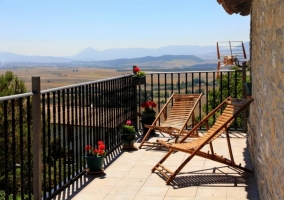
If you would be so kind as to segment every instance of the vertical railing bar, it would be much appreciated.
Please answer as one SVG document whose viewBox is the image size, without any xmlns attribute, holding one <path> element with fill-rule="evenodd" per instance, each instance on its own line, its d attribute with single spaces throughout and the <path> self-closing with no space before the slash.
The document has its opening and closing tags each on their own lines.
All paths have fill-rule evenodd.
<svg viewBox="0 0 284 200">
<path fill-rule="evenodd" d="M 103 97 L 102 91 L 103 91 L 102 89 L 103 85 L 102 83 L 98 83 L 98 109 L 97 116 L 99 116 L 98 119 L 98 123 L 97 125 L 99 130 L 98 132 L 97 139 L 99 140 L 101 138 L 101 134 L 102 130 L 101 131 L 102 123 L 101 124 L 102 115 L 99 113 L 103 113 L 102 105 L 103 103 L 102 97 Z"/>
<path fill-rule="evenodd" d="M 185 73 L 185 94 L 188 94 L 188 73 Z"/>
<path fill-rule="evenodd" d="M 46 178 L 47 170 L 46 165 L 47 161 L 46 150 L 46 142 L 44 142 L 46 137 L 46 103 L 45 94 L 42 94 L 42 123 L 43 121 L 42 128 L 42 141 L 43 159 L 43 184 L 43 196 L 45 200 L 47 193 L 47 188 L 45 183 L 47 182 L 47 176 Z"/>
<path fill-rule="evenodd" d="M 201 93 L 201 72 L 199 72 L 199 93 Z M 201 116 L 201 112 L 202 109 L 201 105 L 202 107 L 201 102 L 200 100 L 199 105 L 199 119 L 203 118 Z"/>
<path fill-rule="evenodd" d="M 239 73 L 236 69 L 234 72 L 234 97 L 237 98 L 238 98 L 237 93 L 237 84 L 238 80 L 237 82 L 238 74 Z M 234 127 L 236 131 L 237 129 L 237 120 L 234 121 Z M 240 118 L 240 116 L 237 116 L 237 118 Z"/>
<path fill-rule="evenodd" d="M 92 86 L 90 83 L 89 88 L 89 104 L 88 108 L 89 114 L 89 127 L 92 141 L 96 141 L 94 137 L 93 119 L 93 114 L 92 109 L 93 99 Z"/>
<path fill-rule="evenodd" d="M 113 142 L 111 143 L 115 146 L 117 143 L 117 133 L 116 128 L 118 125 L 119 120 L 116 118 L 116 114 L 118 106 L 116 106 L 120 101 L 121 103 L 121 98 L 120 100 L 121 94 L 120 96 L 121 82 L 123 80 L 119 79 L 113 82 L 113 86 L 115 87 L 116 91 L 116 97 L 114 101 L 114 105 L 112 107 L 112 115 L 113 119 L 112 130 L 112 136 Z M 137 119 L 137 114 L 136 112 L 135 119 L 136 121 Z M 135 106 L 135 110 L 137 113 L 137 109 Z M 133 105 L 129 107 L 131 109 Z M 133 118 L 132 120 L 134 120 Z M 136 104 L 136 101 L 135 102 Z"/>
<path fill-rule="evenodd" d="M 238 80 L 238 75 L 239 71 L 235 70 L 237 71 L 234 71 L 235 77 L 234 75 L 235 80 L 235 84 L 234 97 L 237 98 L 238 98 L 237 93 L 237 85 L 238 81 L 237 78 Z"/>
<path fill-rule="evenodd" d="M 16 147 L 16 136 L 15 138 L 16 132 L 15 127 L 16 125 L 15 120 L 16 122 L 15 115 L 15 99 L 12 99 L 11 102 L 11 116 L 12 132 L 12 142 L 11 148 L 12 162 L 12 184 L 15 189 L 16 185 L 16 153 L 16 149 L 12 147 Z M 16 199 L 16 191 L 14 188 L 13 193 L 13 199 Z"/>
<path fill-rule="evenodd" d="M 106 91 L 105 82 L 102 82 L 102 87 L 101 85 L 102 89 L 101 91 L 102 95 L 102 106 L 101 108 L 103 115 L 101 115 L 100 122 L 101 126 L 99 127 L 101 128 L 99 140 L 104 140 L 105 124 L 105 101 Z"/>
<path fill-rule="evenodd" d="M 101 87 L 102 83 L 97 83 L 96 86 L 96 130 L 97 128 L 96 136 L 96 140 L 99 140 L 101 133 L 101 117 L 103 117 L 99 114 L 103 111 L 101 110 L 102 102 Z"/>
<path fill-rule="evenodd" d="M 22 98 L 20 98 L 18 103 L 19 109 L 19 121 L 20 127 L 19 125 L 20 131 L 20 166 L 21 182 L 21 199 L 24 199 L 24 195 L 26 192 L 24 188 L 24 175 L 23 171 L 24 161 L 24 156 L 23 152 L 26 150 L 24 150 L 23 133 L 23 117 L 24 119 L 23 112 L 23 105 Z"/>
<path fill-rule="evenodd" d="M 66 161 L 67 165 L 67 179 L 68 181 L 72 178 L 70 177 L 71 175 L 71 171 L 69 163 L 68 165 L 70 158 L 70 132 L 72 132 L 72 130 L 70 126 L 70 89 L 68 88 L 66 92 L 67 94 L 67 125 L 66 123 L 67 127 L 67 158 L 68 164 Z"/>
<path fill-rule="evenodd" d="M 62 156 L 61 149 L 61 138 L 62 140 L 61 135 L 61 106 L 60 95 L 61 93 L 59 89 L 57 92 L 57 110 L 58 108 L 57 117 L 58 120 L 57 125 L 57 133 L 58 141 L 59 153 L 58 151 L 59 157 L 58 155 L 59 159 L 59 165 L 58 174 L 59 178 L 57 179 L 59 179 L 58 183 L 59 181 L 59 188 L 62 187 L 62 159 L 61 159 L 63 155 Z"/>
<path fill-rule="evenodd" d="M 30 97 L 27 97 L 27 128 L 28 132 L 27 141 L 28 157 L 27 166 L 28 170 L 27 177 L 29 177 L 31 178 L 28 178 L 28 182 L 27 184 L 29 189 L 28 194 L 29 199 L 33 198 L 32 197 L 32 185 L 31 181 L 32 177 L 32 174 L 30 173 L 32 168 L 31 159 L 32 161 L 31 155 L 31 151 L 32 147 L 31 142 L 31 113 L 32 111 L 30 101 Z M 44 192 L 45 195 L 45 190 L 43 190 Z"/>
<path fill-rule="evenodd" d="M 125 77 L 119 81 L 119 92 L 118 101 L 123 102 L 122 97 L 123 99 L 122 89 L 124 89 L 124 84 L 126 87 L 128 83 L 129 85 L 127 78 Z M 133 87 L 135 103 L 134 107 L 136 114 L 141 112 L 137 111 L 137 102 L 139 102 L 140 98 L 140 91 L 138 96 L 137 90 L 134 85 L 130 86 Z M 119 106 L 119 107 L 116 112 L 116 114 L 120 117 L 118 118 L 124 117 L 124 108 L 123 106 Z M 120 126 L 122 124 L 119 124 L 119 126 L 115 129 L 117 136 L 117 144 L 121 142 L 120 133 Z M 140 130 L 140 124 L 138 119 L 140 118 L 136 117 L 135 120 L 136 120 L 135 124 L 138 130 L 139 128 Z M 146 83 L 145 81 L 144 87 L 145 87 Z M 139 92 L 140 90 L 140 85 L 139 87 Z M 129 87 L 128 85 L 127 89 Z M 120 122 L 122 121 L 121 119 Z M 136 116 L 138 116 L 137 114 Z"/>
<path fill-rule="evenodd" d="M 92 147 L 94 145 L 91 140 L 90 137 L 90 131 L 88 125 L 89 125 L 88 114 L 88 108 L 87 110 L 89 97 L 88 91 L 88 87 L 87 84 L 84 88 L 84 96 L 83 100 L 84 104 L 83 108 L 84 116 L 84 122 L 83 120 L 84 125 L 84 129 L 86 134 L 86 139 L 88 145 L 89 143 Z"/>
<path fill-rule="evenodd" d="M 51 162 L 51 151 L 50 149 L 51 143 L 50 139 L 51 141 L 51 134 L 50 136 L 51 132 L 50 121 L 51 121 L 50 106 L 50 93 L 47 93 L 47 130 L 48 128 L 47 133 L 47 138 L 48 136 L 47 142 L 48 142 L 47 146 L 48 150 L 47 149 L 48 154 L 47 159 L 48 165 L 47 163 L 48 167 L 48 182 L 47 180 L 48 187 L 48 191 L 47 191 L 50 196 L 51 188 L 52 190 L 51 185 L 51 166 L 50 168 Z M 44 184 L 46 184 L 45 182 Z"/>
<path fill-rule="evenodd" d="M 174 89 L 173 86 L 174 88 L 173 81 L 173 73 L 171 73 L 171 94 L 173 94 Z M 172 104 L 173 106 L 173 103 Z"/>
<path fill-rule="evenodd" d="M 96 141 L 96 128 L 95 123 L 96 125 L 95 120 L 96 120 L 95 117 L 95 84 L 91 84 L 91 93 L 92 99 L 91 106 L 92 104 L 91 108 L 91 112 L 92 124 L 91 123 L 92 127 L 94 140 Z"/>
<path fill-rule="evenodd" d="M 9 198 L 10 191 L 8 186 L 10 182 L 9 179 L 9 173 L 8 173 L 10 169 L 9 168 L 9 163 L 10 165 L 8 154 L 9 156 L 9 145 L 3 145 L 5 146 L 4 149 L 5 154 L 4 158 L 5 180 L 6 181 L 5 188 L 5 200 L 8 200 Z M 3 107 L 4 114 L 3 112 L 4 118 L 4 132 L 6 133 L 10 132 L 8 130 L 8 101 L 4 101 L 4 109 Z M 9 134 L 5 134 L 5 144 L 9 144 Z"/>
<path fill-rule="evenodd" d="M 56 161 L 57 163 L 56 152 L 56 142 L 57 144 L 56 131 L 56 104 L 55 99 L 56 101 L 55 92 L 56 91 L 52 92 L 53 104 L 52 102 L 53 110 L 53 148 L 52 146 L 53 150 L 53 166 L 54 172 L 57 172 Z M 54 190 L 56 190 L 57 182 L 57 173 L 53 173 L 54 180 L 53 181 Z"/>
<path fill-rule="evenodd" d="M 76 175 L 79 171 L 79 157 L 78 153 L 81 152 L 81 148 L 79 148 L 79 142 L 81 141 L 79 137 L 78 136 L 79 131 L 77 130 L 79 129 L 78 125 L 78 121 L 80 118 L 78 116 L 78 87 L 75 87 L 75 141 L 74 139 L 75 147 L 75 162 L 74 160 L 73 158 L 73 166 L 76 162 L 75 169 L 75 170 Z"/>
<path fill-rule="evenodd" d="M 97 116 L 99 116 L 98 121 L 99 134 L 98 135 L 97 140 L 100 140 L 102 137 L 102 128 L 103 126 L 102 121 L 103 115 L 99 113 L 103 113 L 103 95 L 104 97 L 103 90 L 103 83 L 99 83 L 99 112 L 98 110 L 99 115 Z"/>
<path fill-rule="evenodd" d="M 68 165 L 71 165 L 71 173 L 72 179 L 75 175 L 74 168 L 74 163 L 73 165 L 74 161 L 74 133 L 75 135 L 74 130 L 75 126 L 74 125 L 74 89 L 72 86 L 71 91 L 71 126 L 70 130 L 71 129 L 70 133 L 72 134 L 70 134 L 71 140 L 71 150 L 70 152 L 71 156 L 69 156 L 68 160 L 68 162 L 69 160 Z"/>
<path fill-rule="evenodd" d="M 220 102 L 219 102 L 220 104 L 223 100 L 223 72 L 220 72 L 219 80 L 220 84 L 219 88 L 222 88 L 218 91 L 220 91 Z"/>
<path fill-rule="evenodd" d="M 111 80 L 110 82 L 106 82 L 107 88 L 107 98 L 108 96 L 107 101 L 108 101 L 105 107 L 106 107 L 106 127 L 105 136 L 107 139 L 106 141 L 109 147 L 110 147 L 110 143 L 111 137 L 109 129 L 110 122 L 108 120 L 110 117 L 110 109 L 109 104 L 111 101 Z M 97 141 L 96 142 L 97 144 Z"/>
<path fill-rule="evenodd" d="M 106 93 L 105 93 L 107 98 L 104 101 L 104 111 L 105 115 L 104 120 L 104 139 L 101 140 L 106 142 L 106 144 L 109 144 L 109 140 L 108 129 L 107 131 L 108 127 L 108 121 L 107 123 L 108 117 L 108 106 L 107 104 L 109 103 L 110 95 L 109 86 L 108 82 L 104 82 L 104 86 L 105 86 Z M 97 146 L 97 142 L 96 140 L 96 144 Z"/>
<path fill-rule="evenodd" d="M 246 61 L 242 63 L 242 98 L 246 98 L 246 92 L 245 88 L 246 78 L 247 77 L 246 74 L 247 63 Z M 247 132 L 247 115 L 248 109 L 246 108 L 243 112 L 243 116 L 242 125 L 243 125 L 242 127 L 244 132 Z"/>
<path fill-rule="evenodd" d="M 227 80 L 227 84 L 228 98 L 230 95 L 230 82 L 231 72 L 226 72 L 228 73 Z"/>
<path fill-rule="evenodd" d="M 164 85 L 165 89 L 164 104 L 167 102 L 168 95 L 169 97 L 167 90 L 167 74 L 164 74 Z M 166 115 L 168 112 L 168 107 L 166 107 L 165 109 Z M 159 122 L 159 126 L 161 124 L 160 120 Z"/>
<path fill-rule="evenodd" d="M 84 152 L 83 150 L 85 149 L 83 149 L 86 144 L 85 143 L 85 139 L 84 130 L 82 128 L 82 87 L 84 86 L 79 86 L 79 118 L 78 116 L 79 122 L 79 128 L 80 138 L 82 138 L 82 141 L 80 142 L 82 146 L 81 146 L 80 150 L 80 154 L 78 155 L 83 156 L 84 156 Z M 83 159 L 83 162 L 80 162 L 80 169 L 83 169 L 85 166 L 85 159 Z"/>
<path fill-rule="evenodd" d="M 178 94 L 180 94 L 180 73 L 176 74 L 178 75 L 178 80 L 177 84 L 178 88 Z"/>
<path fill-rule="evenodd" d="M 155 77 L 151 76 L 151 84 L 150 97 L 153 101 L 154 97 L 154 93 L 153 95 L 154 87 L 154 78 Z M 147 98 L 147 96 L 145 99 L 146 102 Z M 158 75 L 159 77 L 159 74 Z M 146 93 L 146 92 L 145 91 L 145 93 Z"/>
<path fill-rule="evenodd" d="M 215 96 L 216 92 L 216 88 L 215 87 L 216 83 L 216 79 L 215 72 L 213 72 L 213 108 L 217 107 L 216 106 L 215 101 L 216 103 L 216 94 Z M 215 122 L 216 116 L 214 112 L 213 118 L 213 122 Z"/>
<path fill-rule="evenodd" d="M 160 102 L 160 74 L 158 74 L 158 98 L 157 102 Z M 161 107 L 160 104 L 158 104 L 158 108 L 159 112 Z M 154 97 L 153 91 L 154 93 L 154 90 L 152 89 L 152 93 Z M 153 96 L 152 98 L 152 100 L 154 100 Z"/>
<path fill-rule="evenodd" d="M 116 122 L 120 121 L 120 119 L 117 119 L 115 114 L 116 112 L 116 107 L 117 107 L 114 102 L 118 102 L 118 98 L 119 82 L 118 80 L 112 80 L 112 87 L 115 92 L 115 97 L 113 101 L 112 100 L 112 105 L 110 109 L 111 112 L 110 112 L 112 120 L 110 132 L 111 132 L 111 141 L 112 147 L 114 146 L 116 137 L 114 136 L 116 136 L 115 131 L 115 126 Z M 132 120 L 133 122 L 133 119 Z"/>
<path fill-rule="evenodd" d="M 112 131 L 111 131 L 113 119 L 112 118 L 112 104 L 113 100 L 112 98 L 116 96 L 116 91 L 113 90 L 113 80 L 112 80 L 108 82 L 108 90 L 109 88 L 108 97 L 108 101 L 109 99 L 107 106 L 108 107 L 107 110 L 107 118 L 108 124 L 107 122 L 106 132 L 108 139 L 108 147 L 109 145 L 108 150 L 112 145 Z M 112 95 L 113 93 L 113 97 Z"/>
<path fill-rule="evenodd" d="M 63 177 L 64 177 L 63 179 L 65 185 L 67 181 L 66 177 L 67 173 L 66 168 L 66 157 L 68 155 L 68 151 L 66 156 L 66 132 L 67 132 L 66 129 L 66 100 L 65 96 L 66 94 L 65 90 L 62 90 L 62 108 L 63 116 L 62 114 L 63 121 L 62 119 L 63 128 L 62 126 L 63 130 L 62 128 L 63 136 L 63 148 L 65 152 L 64 153 L 63 161 L 64 165 L 63 172 Z"/>
<path fill-rule="evenodd" d="M 207 116 L 209 112 L 208 109 L 208 96 L 209 98 L 208 91 L 208 80 L 209 82 L 208 77 L 208 72 L 206 72 L 206 112 L 205 116 Z"/>
<path fill-rule="evenodd" d="M 108 109 L 107 104 L 109 100 L 109 83 L 108 85 L 105 81 L 104 84 L 104 92 L 105 90 L 104 96 L 107 98 L 104 98 L 104 114 L 103 123 L 104 121 L 103 137 L 102 141 L 106 141 L 105 142 L 108 146 L 109 139 L 107 133 L 108 121 L 107 123 L 108 115 Z M 97 142 L 94 143 L 97 145 Z"/>
<path fill-rule="evenodd" d="M 115 112 L 115 111 L 117 107 L 114 102 L 117 102 L 118 98 L 118 94 L 119 84 L 117 80 L 112 80 L 111 83 L 112 83 L 111 85 L 112 91 L 110 92 L 115 94 L 115 95 L 111 102 L 111 105 L 109 109 L 110 109 L 110 113 L 111 123 L 109 129 L 110 127 L 111 143 L 111 147 L 113 147 L 115 142 L 115 126 L 116 122 L 120 121 L 120 119 L 116 119 Z M 128 107 L 127 110 L 128 112 Z M 132 121 L 134 120 L 133 118 Z"/>
<path fill-rule="evenodd" d="M 32 90 L 33 94 L 32 103 L 32 114 L 33 124 L 32 122 L 33 130 L 33 196 L 34 200 L 38 200 L 41 199 L 42 195 L 41 188 L 42 190 L 41 173 L 41 164 L 42 166 L 41 159 L 41 111 L 40 104 L 41 106 L 40 91 L 40 77 L 32 77 Z"/>
<path fill-rule="evenodd" d="M 191 77 L 192 87 L 191 85 L 192 89 L 190 90 L 192 90 L 192 94 L 194 94 L 194 73 L 191 73 Z"/>
</svg>

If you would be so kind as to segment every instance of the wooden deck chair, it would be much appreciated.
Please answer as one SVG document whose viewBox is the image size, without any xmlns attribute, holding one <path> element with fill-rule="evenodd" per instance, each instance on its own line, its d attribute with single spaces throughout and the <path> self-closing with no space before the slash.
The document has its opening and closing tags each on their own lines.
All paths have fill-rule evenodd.
<svg viewBox="0 0 284 200">
<path fill-rule="evenodd" d="M 189 161 L 195 156 L 199 156 L 208 159 L 228 165 L 234 168 L 239 169 L 246 171 L 251 171 L 245 168 L 240 165 L 236 165 L 234 161 L 233 154 L 230 142 L 228 131 L 229 126 L 240 112 L 246 108 L 254 99 L 238 99 L 229 97 L 211 112 L 201 121 L 178 143 L 167 143 L 158 139 L 159 143 L 169 148 L 169 152 L 153 167 L 152 172 L 156 171 L 166 179 L 166 183 L 169 184 Z M 190 154 L 186 160 L 173 172 L 162 165 L 162 164 L 174 151 L 178 151 L 185 152 Z M 223 133 L 227 134 L 226 135 L 227 141 L 230 157 L 230 159 L 224 157 L 220 155 L 217 155 L 214 151 L 212 142 Z M 197 130 L 204 123 L 206 124 L 207 130 L 205 134 L 189 142 L 185 141 L 192 132 Z M 212 127 L 208 129 L 208 119 L 213 115 L 221 111 L 223 109 L 224 109 Z M 208 143 L 211 151 L 205 152 L 200 150 Z M 226 106 L 224 110 L 225 104 Z"/>
<path fill-rule="evenodd" d="M 158 144 L 160 147 L 160 144 L 155 142 L 150 142 L 146 141 L 146 140 L 153 129 L 157 130 L 175 137 L 175 141 L 178 141 L 179 137 L 183 135 L 187 135 L 188 131 L 185 128 L 191 116 L 195 122 L 194 110 L 201 98 L 202 94 L 200 94 L 172 94 L 157 116 L 152 125 L 146 125 L 145 127 L 149 128 L 142 141 L 139 147 L 140 149 L 143 145 L 146 146 L 154 146 Z M 168 116 L 167 116 L 166 112 L 168 104 L 172 102 L 173 99 L 173 105 Z M 162 116 L 164 117 L 165 121 L 159 126 L 157 123 Z M 198 132 L 195 133 L 198 134 Z"/>
</svg>

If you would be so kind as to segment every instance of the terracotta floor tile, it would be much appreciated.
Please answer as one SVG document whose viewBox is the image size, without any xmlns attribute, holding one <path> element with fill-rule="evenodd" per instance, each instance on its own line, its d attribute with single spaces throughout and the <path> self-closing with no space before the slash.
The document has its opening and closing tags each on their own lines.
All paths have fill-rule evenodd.
<svg viewBox="0 0 284 200">
<path fill-rule="evenodd" d="M 142 187 L 138 193 L 137 195 L 140 196 L 142 196 L 146 194 L 150 196 L 165 196 L 167 191 L 168 191 L 168 187 L 164 186 L 159 187 L 155 186 L 142 186 Z"/>
<path fill-rule="evenodd" d="M 163 177 L 159 176 L 157 172 L 151 173 L 152 168 L 163 158 L 167 151 L 156 149 L 151 149 L 145 147 L 135 151 L 129 151 L 121 150 L 117 152 L 118 157 L 115 161 L 104 160 L 112 163 L 105 167 L 104 174 L 93 176 L 89 174 L 85 174 L 71 185 L 54 199 L 64 199 L 86 200 L 90 199 L 117 200 L 191 200 L 238 200 L 243 199 L 258 200 L 258 195 L 256 183 L 254 175 L 249 173 L 244 173 L 240 170 L 236 170 L 226 165 L 202 158 L 196 156 L 188 163 L 184 167 L 171 184 L 167 185 Z M 236 163 L 242 163 L 243 166 L 251 167 L 247 146 L 246 137 L 237 138 L 238 134 L 231 140 L 234 156 Z M 174 152 L 162 165 L 174 172 L 180 165 L 190 154 L 179 152 Z M 226 138 L 220 138 L 214 141 L 215 152 L 228 156 Z M 207 144 L 203 149 L 206 153 L 209 149 Z M 151 140 L 157 140 L 153 136 Z M 136 146 L 140 146 L 137 142 Z"/>
</svg>

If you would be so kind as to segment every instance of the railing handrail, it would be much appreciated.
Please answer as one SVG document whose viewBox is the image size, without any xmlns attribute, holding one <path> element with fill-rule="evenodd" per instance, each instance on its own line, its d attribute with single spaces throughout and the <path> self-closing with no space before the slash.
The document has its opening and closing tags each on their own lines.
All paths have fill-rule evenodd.
<svg viewBox="0 0 284 200">
<path fill-rule="evenodd" d="M 209 71 L 211 70 L 207 70 L 205 71 L 179 71 L 171 72 L 155 71 L 156 72 L 149 71 L 145 71 L 146 75 L 149 74 L 172 74 L 187 73 L 208 73 L 217 72 L 215 73 L 220 72 L 233 72 L 237 70 L 213 70 Z"/>
<path fill-rule="evenodd" d="M 1 97 L 0 96 L 0 101 L 5 101 L 15 99 L 19 99 L 20 98 L 29 97 L 33 95 L 33 93 L 31 92 L 27 92 L 29 93 L 24 93 L 20 94 L 12 95 Z"/>
<path fill-rule="evenodd" d="M 50 89 L 44 90 L 41 91 L 41 94 L 44 94 L 57 91 L 59 90 L 70 89 L 76 87 L 78 87 L 92 84 L 96 83 L 100 83 L 105 81 L 114 80 L 119 78 L 126 77 L 130 76 L 130 74 L 128 75 L 123 75 L 109 78 L 93 81 L 92 81 L 76 84 L 66 86 L 58 87 Z M 132 74 L 131 75 L 132 77 Z"/>
</svg>

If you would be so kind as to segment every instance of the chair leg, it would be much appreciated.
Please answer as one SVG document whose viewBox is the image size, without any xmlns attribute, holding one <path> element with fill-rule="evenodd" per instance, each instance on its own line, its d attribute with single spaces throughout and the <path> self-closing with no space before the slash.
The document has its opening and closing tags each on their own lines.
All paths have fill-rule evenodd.
<svg viewBox="0 0 284 200">
<path fill-rule="evenodd" d="M 153 167 L 151 171 L 153 172 L 167 159 L 173 152 L 173 150 L 169 150 L 169 151 L 157 164 Z"/>
<path fill-rule="evenodd" d="M 167 185 L 170 184 L 171 180 L 172 182 L 173 180 L 176 176 L 176 175 L 180 174 L 179 173 L 183 168 L 195 155 L 195 153 L 191 154 L 177 169 L 172 175 L 166 182 Z"/>
<path fill-rule="evenodd" d="M 139 146 L 139 148 L 140 150 L 143 145 L 145 141 L 146 140 L 153 129 L 151 128 L 149 128 L 146 134 L 143 138 Z"/>
<path fill-rule="evenodd" d="M 233 155 L 232 148 L 230 141 L 228 129 L 226 129 L 226 136 L 228 147 L 231 160 L 232 164 L 235 165 L 234 159 Z"/>
</svg>

